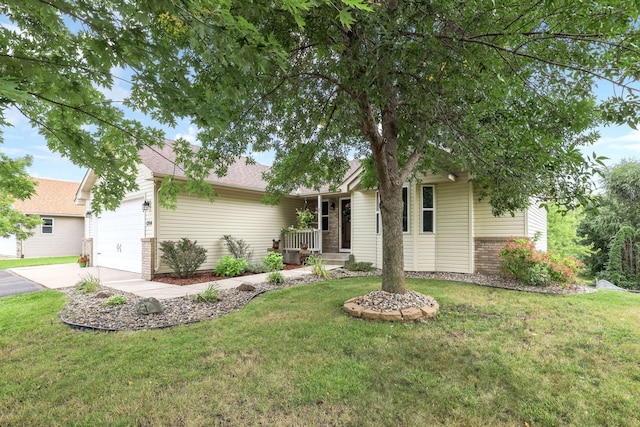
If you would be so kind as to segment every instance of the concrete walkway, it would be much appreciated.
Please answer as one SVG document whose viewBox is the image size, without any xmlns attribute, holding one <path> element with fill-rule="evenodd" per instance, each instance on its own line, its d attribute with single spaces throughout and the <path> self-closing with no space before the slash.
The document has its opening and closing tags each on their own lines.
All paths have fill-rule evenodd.
<svg viewBox="0 0 640 427">
<path fill-rule="evenodd" d="M 76 263 L 55 265 L 17 268 L 11 269 L 12 273 L 51 289 L 60 289 L 74 286 L 83 278 L 92 275 L 99 279 L 102 285 L 110 288 L 144 297 L 154 297 L 158 299 L 165 299 L 197 294 L 203 292 L 211 284 L 215 284 L 219 290 L 234 288 L 244 283 L 255 284 L 265 282 L 269 273 L 265 273 L 220 280 L 212 282 L 181 286 L 158 282 L 141 280 L 139 274 L 99 267 L 80 268 Z M 281 270 L 282 275 L 289 279 L 311 274 L 309 266 L 293 270 Z M 339 266 L 326 266 L 328 271 Z"/>
</svg>

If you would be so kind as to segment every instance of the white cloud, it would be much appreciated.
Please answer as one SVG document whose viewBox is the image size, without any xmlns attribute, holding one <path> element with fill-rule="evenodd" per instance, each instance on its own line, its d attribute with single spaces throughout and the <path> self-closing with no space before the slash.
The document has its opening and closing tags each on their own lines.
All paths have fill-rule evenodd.
<svg viewBox="0 0 640 427">
<path fill-rule="evenodd" d="M 28 154 L 27 151 L 21 148 L 10 147 L 4 146 L 0 146 L 0 151 L 7 155 L 11 157 L 21 157 L 27 154 Z"/>
<path fill-rule="evenodd" d="M 183 138 L 185 140 L 192 144 L 197 145 L 201 145 L 197 138 L 198 129 L 194 126 L 189 126 L 186 134 L 181 133 L 177 133 L 174 138 L 175 139 Z"/>
<path fill-rule="evenodd" d="M 115 102 L 119 102 L 123 101 L 129 97 L 131 92 L 128 83 L 121 79 L 126 79 L 126 72 L 123 68 L 115 67 L 110 70 L 110 71 L 114 78 L 111 88 L 97 87 L 97 88 L 107 99 Z"/>
</svg>

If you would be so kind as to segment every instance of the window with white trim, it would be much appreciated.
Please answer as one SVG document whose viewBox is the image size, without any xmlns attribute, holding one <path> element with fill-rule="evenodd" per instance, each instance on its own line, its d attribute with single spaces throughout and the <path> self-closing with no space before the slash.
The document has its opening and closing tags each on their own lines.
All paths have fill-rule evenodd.
<svg viewBox="0 0 640 427">
<path fill-rule="evenodd" d="M 434 195 L 434 186 L 422 186 L 422 233 L 433 233 L 435 229 L 435 218 Z"/>
<path fill-rule="evenodd" d="M 380 204 L 379 193 L 377 190 L 376 193 L 375 214 L 376 224 L 376 234 L 380 234 L 380 225 L 381 227 L 380 220 Z"/>
<path fill-rule="evenodd" d="M 321 206 L 321 230 L 324 231 L 328 231 L 329 229 L 329 202 L 327 201 L 322 201 Z"/>
<path fill-rule="evenodd" d="M 53 234 L 53 230 L 54 222 L 53 218 L 42 218 L 42 222 L 41 231 L 42 234 Z"/>
<path fill-rule="evenodd" d="M 402 194 L 403 206 L 402 223 L 403 233 L 409 233 L 409 196 L 408 187 L 402 187 Z M 381 229 L 380 212 L 380 199 L 379 192 L 376 192 L 376 209 L 375 213 L 376 221 L 376 233 L 379 234 Z"/>
<path fill-rule="evenodd" d="M 402 222 L 403 220 L 403 232 L 408 234 L 409 230 L 409 196 L 408 187 L 403 187 L 402 189 L 403 211 Z"/>
</svg>

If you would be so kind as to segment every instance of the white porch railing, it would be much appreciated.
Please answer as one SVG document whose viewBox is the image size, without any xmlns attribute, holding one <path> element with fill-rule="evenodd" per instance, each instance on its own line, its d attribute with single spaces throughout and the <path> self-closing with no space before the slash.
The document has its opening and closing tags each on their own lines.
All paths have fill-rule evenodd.
<svg viewBox="0 0 640 427">
<path fill-rule="evenodd" d="M 308 247 L 307 250 L 311 252 L 311 253 L 316 252 L 320 253 L 322 251 L 321 242 L 321 231 L 317 229 L 309 229 L 307 230 L 295 230 L 284 233 L 284 244 L 282 248 L 283 251 L 300 251 L 302 244 L 306 243 Z"/>
</svg>

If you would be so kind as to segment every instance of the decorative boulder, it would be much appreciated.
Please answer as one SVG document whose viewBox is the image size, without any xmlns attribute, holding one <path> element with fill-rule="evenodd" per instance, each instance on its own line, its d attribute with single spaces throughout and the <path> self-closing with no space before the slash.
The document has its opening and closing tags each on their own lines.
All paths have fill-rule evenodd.
<svg viewBox="0 0 640 427">
<path fill-rule="evenodd" d="M 245 283 L 244 283 L 237 287 L 237 290 L 241 291 L 250 292 L 252 292 L 256 290 L 255 286 Z"/>
<path fill-rule="evenodd" d="M 136 308 L 136 312 L 141 315 L 147 315 L 151 314 L 162 313 L 163 309 L 161 304 L 156 298 L 150 297 L 142 299 L 137 303 Z"/>
<path fill-rule="evenodd" d="M 99 291 L 95 296 L 95 298 L 101 299 L 108 298 L 113 295 L 113 293 L 109 291 Z"/>
</svg>

